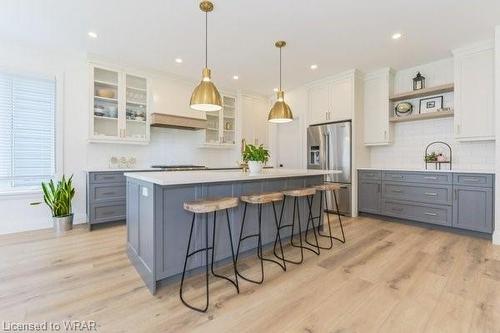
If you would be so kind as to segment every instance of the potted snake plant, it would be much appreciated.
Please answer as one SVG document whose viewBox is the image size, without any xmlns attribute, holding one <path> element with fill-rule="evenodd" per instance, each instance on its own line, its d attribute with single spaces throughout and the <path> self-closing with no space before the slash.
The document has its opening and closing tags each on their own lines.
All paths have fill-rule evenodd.
<svg viewBox="0 0 500 333">
<path fill-rule="evenodd" d="M 249 170 L 251 174 L 257 174 L 261 172 L 264 165 L 269 159 L 269 151 L 263 147 L 263 145 L 256 146 L 251 144 L 247 144 L 244 149 L 243 154 L 243 159 L 248 165 Z"/>
<path fill-rule="evenodd" d="M 73 175 L 67 179 L 63 175 L 62 179 L 55 184 L 52 179 L 47 183 L 42 182 L 43 198 L 45 203 L 50 209 L 52 213 L 53 225 L 56 234 L 61 234 L 72 229 L 73 225 L 72 200 L 75 194 L 75 190 L 72 183 Z M 33 204 L 39 204 L 42 202 L 32 203 Z"/>
</svg>

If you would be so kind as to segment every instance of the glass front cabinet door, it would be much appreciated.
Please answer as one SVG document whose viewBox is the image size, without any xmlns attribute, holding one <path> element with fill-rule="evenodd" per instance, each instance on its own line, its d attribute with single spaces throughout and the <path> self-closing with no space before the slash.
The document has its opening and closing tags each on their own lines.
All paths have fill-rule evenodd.
<svg viewBox="0 0 500 333">
<path fill-rule="evenodd" d="M 148 80 L 143 77 L 127 73 L 123 71 L 112 69 L 90 64 L 91 78 L 91 94 L 90 132 L 89 139 L 90 142 L 107 142 L 137 144 L 149 143 L 149 97 Z"/>
<path fill-rule="evenodd" d="M 230 146 L 235 144 L 236 140 L 236 97 L 222 94 L 223 107 L 222 110 L 215 112 L 206 112 L 207 123 L 205 144 L 207 145 Z"/>
</svg>

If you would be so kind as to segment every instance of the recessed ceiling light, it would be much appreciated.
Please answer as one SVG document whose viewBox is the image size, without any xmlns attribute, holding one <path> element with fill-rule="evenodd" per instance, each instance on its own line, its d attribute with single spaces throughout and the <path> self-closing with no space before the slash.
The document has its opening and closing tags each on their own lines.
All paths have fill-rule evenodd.
<svg viewBox="0 0 500 333">
<path fill-rule="evenodd" d="M 175 62 L 181 64 L 179 63 L 183 63 L 183 59 L 179 58 L 177 58 L 176 57 Z"/>
<path fill-rule="evenodd" d="M 311 71 L 312 70 L 316 70 L 318 67 L 318 65 L 316 64 L 314 64 L 310 66 Z"/>
<path fill-rule="evenodd" d="M 88 31 L 88 36 L 95 39 L 96 38 L 98 37 L 96 33 L 91 31 L 89 33 Z"/>
<path fill-rule="evenodd" d="M 274 88 L 273 90 L 274 92 L 278 92 L 280 90 L 278 88 Z"/>
<path fill-rule="evenodd" d="M 239 78 L 239 76 L 238 75 L 234 75 L 233 78 L 234 80 L 238 80 Z"/>
<path fill-rule="evenodd" d="M 402 34 L 400 33 L 395 33 L 392 35 L 392 39 L 397 40 L 401 38 L 402 36 Z"/>
</svg>

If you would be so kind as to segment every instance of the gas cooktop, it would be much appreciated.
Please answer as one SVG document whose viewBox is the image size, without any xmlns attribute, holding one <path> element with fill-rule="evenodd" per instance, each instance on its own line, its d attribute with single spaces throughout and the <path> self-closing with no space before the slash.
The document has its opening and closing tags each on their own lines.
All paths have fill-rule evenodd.
<svg viewBox="0 0 500 333">
<path fill-rule="evenodd" d="M 208 168 L 206 166 L 192 165 L 153 165 L 152 168 L 156 168 L 161 169 L 167 171 L 174 171 L 193 170 L 204 170 Z"/>
</svg>

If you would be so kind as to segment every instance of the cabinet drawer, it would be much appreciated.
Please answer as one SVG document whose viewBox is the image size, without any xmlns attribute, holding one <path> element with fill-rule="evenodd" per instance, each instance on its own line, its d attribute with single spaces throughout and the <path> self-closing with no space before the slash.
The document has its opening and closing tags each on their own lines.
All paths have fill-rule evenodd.
<svg viewBox="0 0 500 333">
<path fill-rule="evenodd" d="M 90 177 L 89 181 L 91 184 L 98 183 L 121 183 L 125 184 L 126 182 L 126 177 L 125 177 L 123 172 L 97 172 L 93 173 L 90 173 Z"/>
<path fill-rule="evenodd" d="M 113 221 L 126 220 L 126 206 L 125 202 L 121 201 L 116 201 L 118 202 L 114 202 L 102 204 L 98 204 L 91 206 L 90 214 L 90 218 L 91 224 L 107 222 Z"/>
<path fill-rule="evenodd" d="M 452 173 L 424 172 L 412 172 L 390 171 L 382 171 L 382 179 L 386 181 L 395 181 L 415 183 L 436 184 L 452 184 Z"/>
<path fill-rule="evenodd" d="M 110 185 L 105 183 L 103 184 L 90 184 L 90 192 L 89 194 L 91 199 L 91 203 L 106 201 L 112 201 L 121 200 L 125 201 L 126 197 L 126 185 Z"/>
<path fill-rule="evenodd" d="M 395 201 L 382 200 L 382 214 L 385 215 L 404 219 L 446 226 L 452 226 L 452 207 L 450 206 L 429 205 L 412 203 L 403 203 Z"/>
<path fill-rule="evenodd" d="M 431 185 L 409 184 L 394 183 L 384 182 L 382 186 L 382 197 L 385 199 L 409 201 L 434 204 L 452 205 L 452 185 Z"/>
<path fill-rule="evenodd" d="M 360 170 L 359 173 L 359 178 L 362 180 L 381 180 L 382 178 L 382 171 L 378 170 Z"/>
<path fill-rule="evenodd" d="M 483 174 L 463 173 L 456 173 L 453 180 L 454 184 L 459 185 L 474 186 L 489 187 L 493 187 L 493 175 L 489 174 Z"/>
</svg>

